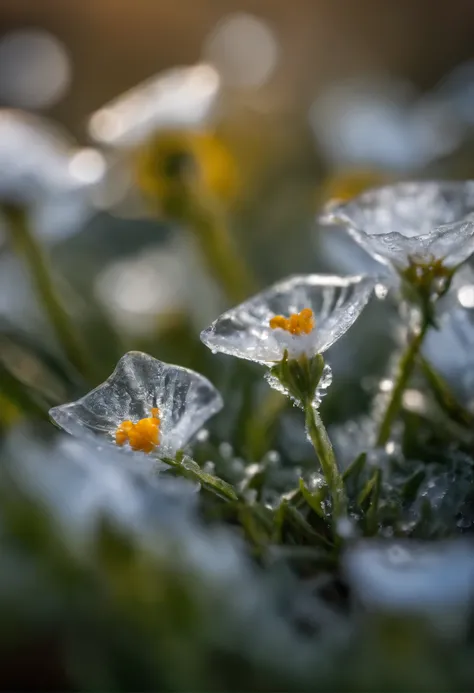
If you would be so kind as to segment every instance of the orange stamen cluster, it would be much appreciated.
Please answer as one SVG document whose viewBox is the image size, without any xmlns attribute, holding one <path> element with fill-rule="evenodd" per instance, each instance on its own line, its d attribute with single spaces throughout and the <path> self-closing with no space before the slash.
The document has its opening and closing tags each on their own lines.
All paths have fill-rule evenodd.
<svg viewBox="0 0 474 693">
<path fill-rule="evenodd" d="M 309 334 L 314 329 L 315 325 L 313 312 L 310 308 L 305 308 L 299 313 L 292 314 L 287 318 L 280 315 L 272 318 L 269 323 L 271 329 L 275 329 L 280 328 L 294 335 Z"/>
<path fill-rule="evenodd" d="M 129 420 L 123 421 L 117 429 L 115 436 L 115 440 L 117 445 L 121 446 L 128 442 L 133 450 L 149 453 L 159 444 L 159 428 L 160 426 L 159 409 L 155 407 L 151 409 L 151 417 L 142 419 L 135 423 Z"/>
</svg>

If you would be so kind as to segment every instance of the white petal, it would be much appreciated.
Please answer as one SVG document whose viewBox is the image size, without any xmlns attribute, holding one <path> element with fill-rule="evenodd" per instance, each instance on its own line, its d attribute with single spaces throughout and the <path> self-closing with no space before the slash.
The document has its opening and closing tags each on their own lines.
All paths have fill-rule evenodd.
<svg viewBox="0 0 474 693">
<path fill-rule="evenodd" d="M 374 279 L 360 276 L 343 278 L 329 275 L 300 275 L 280 282 L 219 317 L 212 325 L 201 333 L 201 339 L 210 349 L 261 363 L 280 361 L 286 348 L 293 357 L 303 353 L 314 355 L 325 351 L 346 332 L 355 321 L 368 301 L 376 283 Z M 308 335 L 292 335 L 280 329 L 270 329 L 269 320 L 276 315 L 288 315 L 299 312 L 305 308 L 310 308 L 314 313 L 316 328 Z"/>
<path fill-rule="evenodd" d="M 103 144 L 118 147 L 127 147 L 138 143 L 159 129 L 172 128 L 191 128 L 201 125 L 209 119 L 220 92 L 220 80 L 217 71 L 210 65 L 203 63 L 188 67 L 175 68 L 159 74 L 140 84 L 103 107 L 92 115 L 89 124 L 89 132 L 94 139 Z"/>
<path fill-rule="evenodd" d="M 474 206 L 474 181 L 452 182 L 409 182 L 371 190 L 348 202 L 328 206 L 322 218 L 323 222 L 345 225 L 352 236 L 364 249 L 381 262 L 405 266 L 408 256 L 415 255 L 426 258 L 433 254 L 436 258 L 444 258 L 447 265 L 455 265 L 467 259 L 474 250 Z"/>
<path fill-rule="evenodd" d="M 160 453 L 171 454 L 184 445 L 196 431 L 202 427 L 208 418 L 219 411 L 223 405 L 221 396 L 209 381 L 199 374 L 185 368 L 166 364 L 146 354 L 139 352 L 129 352 L 120 360 L 111 376 L 101 385 L 77 401 L 50 409 L 50 416 L 66 431 L 76 436 L 91 431 L 113 441 L 117 427 L 125 420 L 137 421 L 150 416 L 151 408 L 157 406 L 160 411 Z"/>
</svg>

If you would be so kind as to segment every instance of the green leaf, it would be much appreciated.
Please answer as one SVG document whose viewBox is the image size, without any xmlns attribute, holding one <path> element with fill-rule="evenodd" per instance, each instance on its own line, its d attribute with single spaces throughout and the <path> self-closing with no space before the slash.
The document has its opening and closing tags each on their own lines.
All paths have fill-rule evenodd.
<svg viewBox="0 0 474 693">
<path fill-rule="evenodd" d="M 446 414 L 455 422 L 470 429 L 474 428 L 474 416 L 464 407 L 457 401 L 449 386 L 439 373 L 433 367 L 425 358 L 419 355 L 419 361 L 425 378 L 431 389 L 435 399 Z"/>
<path fill-rule="evenodd" d="M 306 502 L 317 515 L 323 519 L 325 519 L 325 515 L 323 507 L 323 503 L 326 497 L 327 487 L 323 486 L 315 491 L 310 491 L 301 477 L 299 480 L 299 488 Z"/>
<path fill-rule="evenodd" d="M 229 484 L 220 478 L 203 471 L 193 459 L 179 451 L 174 458 L 162 458 L 162 461 L 178 470 L 185 477 L 199 482 L 207 489 L 226 499 L 236 501 L 238 497 L 233 487 Z"/>
<path fill-rule="evenodd" d="M 426 471 L 422 469 L 412 475 L 407 481 L 403 487 L 401 492 L 404 499 L 409 502 L 414 500 L 421 484 L 426 476 Z"/>
<path fill-rule="evenodd" d="M 48 412 L 49 404 L 35 393 L 31 391 L 12 374 L 11 374 L 0 361 L 0 391 L 5 397 L 9 401 L 21 411 L 25 412 L 33 416 L 38 416 L 49 421 Z"/>
<path fill-rule="evenodd" d="M 377 531 L 378 519 L 378 510 L 381 486 L 381 478 L 382 478 L 380 469 L 377 469 L 373 476 L 373 482 L 371 497 L 371 502 L 366 517 L 367 532 L 369 536 L 375 535 Z"/>
<path fill-rule="evenodd" d="M 377 480 L 377 473 L 375 473 L 369 479 L 360 493 L 357 499 L 357 506 L 362 507 L 366 502 L 372 493 Z"/>
<path fill-rule="evenodd" d="M 275 513 L 275 524 L 273 538 L 275 543 L 282 543 L 287 530 L 291 535 L 297 544 L 302 544 L 306 543 L 313 544 L 322 544 L 331 545 L 331 542 L 323 535 L 316 531 L 312 527 L 298 510 L 292 506 L 284 498 Z"/>
<path fill-rule="evenodd" d="M 248 539 L 256 546 L 261 549 L 267 546 L 270 541 L 273 527 L 271 512 L 258 504 L 250 505 L 241 503 L 238 507 L 238 519 Z"/>
<path fill-rule="evenodd" d="M 366 462 L 367 454 L 366 452 L 362 452 L 346 469 L 343 473 L 342 477 L 344 482 L 346 482 L 350 479 L 356 482 L 364 467 Z"/>
</svg>

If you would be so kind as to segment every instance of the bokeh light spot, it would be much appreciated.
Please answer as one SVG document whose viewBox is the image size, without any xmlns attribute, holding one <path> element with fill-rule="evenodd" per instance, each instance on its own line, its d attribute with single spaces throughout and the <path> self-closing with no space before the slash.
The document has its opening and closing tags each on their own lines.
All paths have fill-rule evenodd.
<svg viewBox="0 0 474 693">
<path fill-rule="evenodd" d="M 97 150 L 93 148 L 81 148 L 71 158 L 69 165 L 69 174 L 80 183 L 91 184 L 98 182 L 103 178 L 106 170 L 106 164 L 103 155 Z"/>
<path fill-rule="evenodd" d="M 205 58 L 215 66 L 224 82 L 232 86 L 257 88 L 267 83 L 273 74 L 277 65 L 279 56 L 279 46 L 274 32 L 266 22 L 250 14 L 239 13 L 226 16 L 216 26 L 206 40 L 203 49 Z"/>
<path fill-rule="evenodd" d="M 51 107 L 62 98 L 70 85 L 71 77 L 71 66 L 69 56 L 64 45 L 54 36 L 44 30 L 36 29 L 25 29 L 8 33 L 0 41 L 0 98 L 6 105 L 24 108 L 39 109 Z"/>
<path fill-rule="evenodd" d="M 458 290 L 458 299 L 460 304 L 465 308 L 470 309 L 474 308 L 474 285 L 465 285 Z"/>
</svg>

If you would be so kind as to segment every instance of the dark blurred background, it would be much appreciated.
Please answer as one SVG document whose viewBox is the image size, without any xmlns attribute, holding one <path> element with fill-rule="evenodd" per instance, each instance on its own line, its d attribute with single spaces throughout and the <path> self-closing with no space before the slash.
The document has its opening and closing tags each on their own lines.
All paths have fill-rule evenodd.
<svg viewBox="0 0 474 693">
<path fill-rule="evenodd" d="M 234 13 L 249 13 L 265 23 L 273 33 L 278 49 L 278 62 L 259 98 L 274 108 L 298 114 L 306 112 L 319 90 L 332 82 L 363 73 L 385 70 L 410 80 L 423 89 L 429 89 L 458 64 L 474 56 L 474 4 L 469 0 L 356 0 L 296 0 L 291 3 L 280 0 L 239 1 L 217 0 L 135 0 L 40 0 L 2 0 L 0 11 L 1 30 L 4 40 L 10 32 L 27 28 L 43 29 L 61 42 L 70 71 L 64 94 L 45 111 L 66 125 L 80 138 L 85 138 L 85 122 L 88 115 L 106 101 L 160 70 L 179 64 L 190 64 L 200 60 L 207 40 L 218 24 Z M 241 50 L 245 51 L 245 32 L 240 37 Z M 3 84 L 2 102 L 6 103 Z"/>
</svg>

